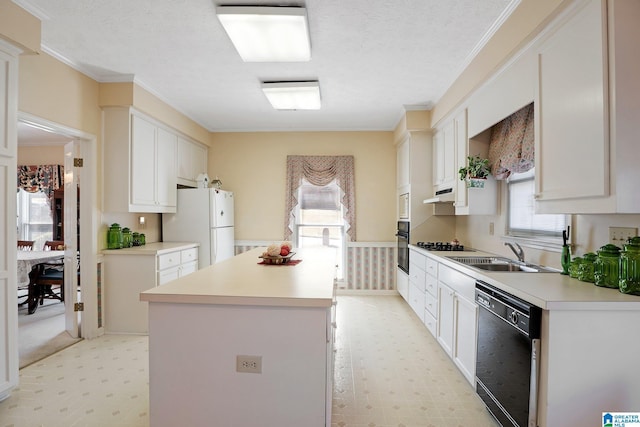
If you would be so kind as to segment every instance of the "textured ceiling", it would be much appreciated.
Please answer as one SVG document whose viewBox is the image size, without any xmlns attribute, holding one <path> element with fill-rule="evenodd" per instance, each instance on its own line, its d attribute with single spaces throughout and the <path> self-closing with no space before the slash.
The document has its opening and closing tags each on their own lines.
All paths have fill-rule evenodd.
<svg viewBox="0 0 640 427">
<path fill-rule="evenodd" d="M 210 131 L 327 130 L 393 130 L 405 108 L 430 108 L 435 104 L 470 60 L 478 46 L 494 24 L 519 0 L 308 0 L 303 3 L 290 2 L 238 1 L 223 3 L 204 0 L 13 0 L 42 20 L 42 49 L 100 82 L 134 81 Z M 307 63 L 242 63 L 215 15 L 216 4 L 291 5 L 306 6 L 308 14 L 313 58 Z M 319 79 L 323 106 L 319 111 L 274 111 L 260 90 L 260 82 L 267 80 L 306 80 Z"/>
</svg>

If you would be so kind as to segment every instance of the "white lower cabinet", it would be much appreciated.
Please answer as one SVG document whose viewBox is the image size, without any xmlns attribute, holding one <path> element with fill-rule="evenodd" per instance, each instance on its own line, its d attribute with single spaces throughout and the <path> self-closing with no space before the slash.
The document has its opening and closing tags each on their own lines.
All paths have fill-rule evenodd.
<svg viewBox="0 0 640 427">
<path fill-rule="evenodd" d="M 148 303 L 140 301 L 140 292 L 162 285 L 196 271 L 198 267 L 198 249 L 197 244 L 173 243 L 152 243 L 147 245 L 124 249 L 104 251 L 105 259 L 104 266 L 105 330 L 111 333 L 148 333 Z"/>
<path fill-rule="evenodd" d="M 455 320 L 454 317 L 454 298 L 455 292 L 445 284 L 439 282 L 438 287 L 438 309 L 439 319 L 437 330 L 437 339 L 440 344 L 448 355 L 451 357 L 453 353 Z"/>
<path fill-rule="evenodd" d="M 478 306 L 473 302 L 465 298 L 458 294 L 454 295 L 454 317 L 455 331 L 452 356 L 455 363 L 469 382 L 473 385 L 475 381 L 476 343 L 476 336 L 478 317 Z"/>
<path fill-rule="evenodd" d="M 474 385 L 477 341 L 476 336 L 478 317 L 478 306 L 474 303 L 475 291 L 475 279 L 437 261 L 437 257 L 425 255 L 415 250 L 411 250 L 411 258 L 407 301 L 442 347 L 472 386 Z"/>
<path fill-rule="evenodd" d="M 424 321 L 425 309 L 426 272 L 426 265 L 427 257 L 416 251 L 411 250 L 410 253 L 409 280 L 408 303 L 423 323 Z"/>
<path fill-rule="evenodd" d="M 409 300 L 408 292 L 409 288 L 409 275 L 399 268 L 397 268 L 396 279 L 396 283 L 397 289 L 399 293 L 404 299 L 407 303 Z"/>
</svg>

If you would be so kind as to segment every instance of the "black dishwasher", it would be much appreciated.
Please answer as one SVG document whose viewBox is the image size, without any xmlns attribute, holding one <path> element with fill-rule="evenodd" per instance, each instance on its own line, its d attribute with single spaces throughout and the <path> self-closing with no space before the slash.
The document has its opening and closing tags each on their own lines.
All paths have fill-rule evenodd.
<svg viewBox="0 0 640 427">
<path fill-rule="evenodd" d="M 540 343 L 540 330 L 541 312 L 540 308 L 481 281 L 476 281 L 475 301 L 479 306 L 479 316 L 477 342 L 476 381 L 476 391 L 492 414 L 503 427 L 535 427 L 537 419 L 537 392 Z"/>
</svg>

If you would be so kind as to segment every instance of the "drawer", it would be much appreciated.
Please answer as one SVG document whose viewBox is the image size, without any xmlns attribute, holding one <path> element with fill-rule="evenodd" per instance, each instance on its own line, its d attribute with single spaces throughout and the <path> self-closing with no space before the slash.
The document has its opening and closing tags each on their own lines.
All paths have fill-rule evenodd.
<svg viewBox="0 0 640 427">
<path fill-rule="evenodd" d="M 176 252 L 166 253 L 158 256 L 158 270 L 162 270 L 173 267 L 179 266 L 181 263 L 181 256 L 180 251 L 174 251 Z"/>
<path fill-rule="evenodd" d="M 433 296 L 437 298 L 437 279 L 434 277 L 428 274 L 426 274 L 426 287 L 425 291 Z"/>
<path fill-rule="evenodd" d="M 180 277 L 183 277 L 187 275 L 197 271 L 198 269 L 198 265 L 197 261 L 191 261 L 193 262 L 188 262 L 181 265 L 180 270 Z"/>
<path fill-rule="evenodd" d="M 425 292 L 426 273 L 422 270 L 413 268 L 415 269 L 410 269 L 409 279 L 410 283 L 416 286 L 423 292 Z"/>
<path fill-rule="evenodd" d="M 168 268 L 158 272 L 157 277 L 158 286 L 163 285 L 180 277 L 180 267 L 171 267 L 173 268 Z"/>
<path fill-rule="evenodd" d="M 438 262 L 435 260 L 431 258 L 427 257 L 426 260 L 426 272 L 432 276 L 437 278 L 438 271 Z"/>
<path fill-rule="evenodd" d="M 425 308 L 431 315 L 432 316 L 437 319 L 438 315 L 437 310 L 438 303 L 437 305 L 437 298 L 429 293 L 425 293 Z"/>
<path fill-rule="evenodd" d="M 198 248 L 192 248 L 188 249 L 182 250 L 180 255 L 182 264 L 195 261 L 198 259 Z"/>
<path fill-rule="evenodd" d="M 426 270 L 426 263 L 427 257 L 424 255 L 414 250 L 410 250 L 409 259 L 410 263 L 413 264 L 422 270 Z"/>
<path fill-rule="evenodd" d="M 435 337 L 436 337 L 436 333 L 437 319 L 430 314 L 428 310 L 425 309 L 424 319 L 424 323 L 427 328 L 431 334 Z"/>
<path fill-rule="evenodd" d="M 461 294 L 466 298 L 472 301 L 475 300 L 475 279 L 452 268 L 444 265 L 440 263 L 438 267 L 438 280 L 450 287 L 456 292 Z"/>
</svg>

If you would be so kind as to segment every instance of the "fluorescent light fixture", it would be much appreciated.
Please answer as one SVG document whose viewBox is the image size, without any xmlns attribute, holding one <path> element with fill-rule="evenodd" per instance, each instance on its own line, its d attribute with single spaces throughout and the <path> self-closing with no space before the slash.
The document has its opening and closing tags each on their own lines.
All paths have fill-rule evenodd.
<svg viewBox="0 0 640 427">
<path fill-rule="evenodd" d="M 309 61 L 311 57 L 309 36 L 306 9 L 300 7 L 218 6 L 216 10 L 219 19 L 244 62 L 296 62 Z"/>
<path fill-rule="evenodd" d="M 299 81 L 297 82 L 268 82 L 262 83 L 262 89 L 273 108 L 280 110 L 316 110 L 321 108 L 320 91 L 318 81 Z"/>
</svg>

